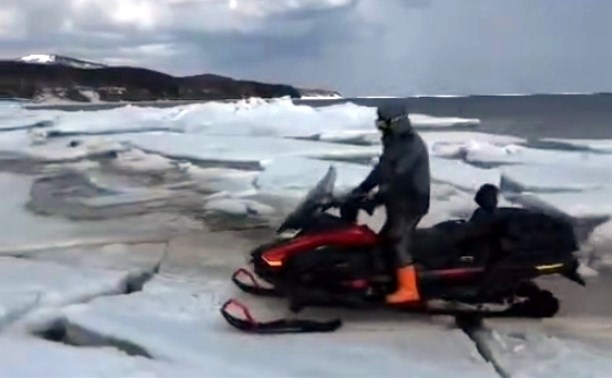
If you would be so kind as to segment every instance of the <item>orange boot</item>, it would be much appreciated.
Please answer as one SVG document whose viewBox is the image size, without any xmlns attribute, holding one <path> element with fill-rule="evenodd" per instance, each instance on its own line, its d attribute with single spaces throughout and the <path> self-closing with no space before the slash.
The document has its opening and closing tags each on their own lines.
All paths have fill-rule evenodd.
<svg viewBox="0 0 612 378">
<path fill-rule="evenodd" d="M 398 288 L 396 292 L 387 296 L 385 301 L 390 304 L 416 304 L 420 302 L 420 295 L 417 287 L 416 272 L 413 265 L 411 265 L 397 269 L 398 281 Z"/>
</svg>

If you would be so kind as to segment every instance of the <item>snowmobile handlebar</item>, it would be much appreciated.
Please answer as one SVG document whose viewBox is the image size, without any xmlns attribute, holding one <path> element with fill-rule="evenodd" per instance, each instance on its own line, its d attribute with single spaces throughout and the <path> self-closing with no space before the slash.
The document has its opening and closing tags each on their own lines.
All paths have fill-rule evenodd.
<svg viewBox="0 0 612 378">
<path fill-rule="evenodd" d="M 316 198 L 312 201 L 307 201 L 303 203 L 281 223 L 276 232 L 282 232 L 289 229 L 300 229 L 310 219 L 315 216 L 320 212 L 323 213 L 330 209 L 335 208 L 340 209 L 341 215 L 344 211 L 349 214 L 357 214 L 358 210 L 364 209 L 371 216 L 375 207 L 373 201 L 366 195 L 357 195 L 350 193 L 349 195 L 337 197 L 330 194 Z M 349 216 L 350 220 L 355 217 Z"/>
<path fill-rule="evenodd" d="M 325 211 L 332 208 L 341 208 L 347 206 L 357 209 L 365 210 L 369 215 L 372 215 L 375 207 L 372 199 L 366 194 L 362 194 L 356 195 L 351 193 L 343 197 L 336 197 L 330 196 L 326 201 L 322 201 L 321 206 L 321 210 Z"/>
</svg>

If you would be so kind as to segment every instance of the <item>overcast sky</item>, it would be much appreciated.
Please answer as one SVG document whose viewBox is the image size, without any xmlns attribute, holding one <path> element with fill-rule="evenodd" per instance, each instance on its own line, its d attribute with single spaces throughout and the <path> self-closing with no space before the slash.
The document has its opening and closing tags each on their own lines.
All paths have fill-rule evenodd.
<svg viewBox="0 0 612 378">
<path fill-rule="evenodd" d="M 382 95 L 575 92 L 612 91 L 612 0 L 0 0 L 0 57 L 11 58 L 33 53 L 56 53 L 114 64 L 140 65 L 178 75 L 212 72 L 240 78 L 287 83 L 303 86 L 335 88 L 345 95 Z"/>
</svg>

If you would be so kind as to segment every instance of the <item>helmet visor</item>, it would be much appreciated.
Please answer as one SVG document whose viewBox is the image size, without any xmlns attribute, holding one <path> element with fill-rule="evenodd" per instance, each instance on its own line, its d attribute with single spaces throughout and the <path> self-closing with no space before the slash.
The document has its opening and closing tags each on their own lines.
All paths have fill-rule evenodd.
<svg viewBox="0 0 612 378">
<path fill-rule="evenodd" d="M 379 118 L 380 119 L 377 119 L 375 123 L 378 130 L 379 129 L 381 131 L 386 131 L 388 130 L 390 126 L 390 122 L 388 120 Z"/>
</svg>

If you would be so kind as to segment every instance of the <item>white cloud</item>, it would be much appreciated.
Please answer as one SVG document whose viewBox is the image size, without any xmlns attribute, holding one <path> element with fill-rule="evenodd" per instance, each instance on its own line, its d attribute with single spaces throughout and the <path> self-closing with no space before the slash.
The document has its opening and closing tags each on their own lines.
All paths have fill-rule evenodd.
<svg viewBox="0 0 612 378">
<path fill-rule="evenodd" d="M 14 38 L 23 37 L 25 34 L 25 30 L 23 26 L 23 21 L 24 15 L 18 8 L 9 6 L 0 7 L 0 38 Z"/>
<path fill-rule="evenodd" d="M 347 94 L 380 95 L 422 93 L 470 93 L 562 91 L 573 92 L 612 90 L 612 2 L 597 0 L 566 1 L 550 0 L 514 0 L 510 1 L 470 0 L 464 3 L 453 0 L 0 0 L 0 56 L 5 58 L 37 53 L 55 53 L 114 64 L 140 65 L 176 74 L 216 73 L 251 79 L 335 88 Z"/>
<path fill-rule="evenodd" d="M 229 31 L 246 32 L 265 28 L 268 19 L 286 14 L 313 11 L 323 11 L 349 5 L 354 0 L 55 0 L 51 1 L 31 0 L 4 0 L 4 2 L 18 6 L 29 20 L 31 26 L 41 19 L 41 10 L 44 10 L 45 24 L 49 24 L 51 19 L 56 21 L 58 28 L 48 32 L 55 32 L 106 28 L 133 29 L 141 31 L 178 30 L 185 30 L 211 32 L 225 32 Z M 32 34 L 41 31 L 32 26 L 29 31 Z"/>
<path fill-rule="evenodd" d="M 82 58 L 103 60 L 107 62 L 129 62 L 166 69 L 170 66 L 173 72 L 182 72 L 182 67 L 176 64 L 176 54 L 199 54 L 200 56 L 184 56 L 182 60 L 192 61 L 195 70 L 204 69 L 217 53 L 227 56 L 227 46 L 223 46 L 223 51 L 219 51 L 220 46 L 215 42 L 215 38 L 252 38 L 256 35 L 263 38 L 271 38 L 278 41 L 309 36 L 317 26 L 317 15 L 352 4 L 355 0 L 52 0 L 1 0 L 5 3 L 0 11 L 0 32 L 0 48 L 5 41 L 2 56 L 13 50 L 22 50 L 19 55 L 42 52 L 78 55 Z M 9 39 L 22 41 L 21 46 L 6 43 Z M 254 49 L 243 42 L 242 47 L 250 51 Z M 16 26 L 21 26 L 21 34 L 16 33 Z"/>
</svg>

